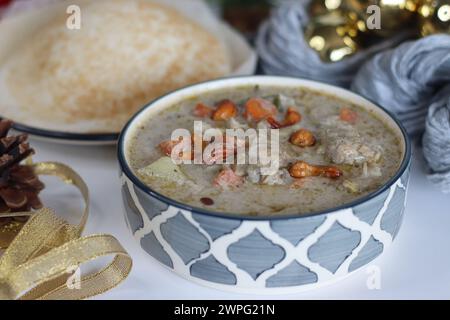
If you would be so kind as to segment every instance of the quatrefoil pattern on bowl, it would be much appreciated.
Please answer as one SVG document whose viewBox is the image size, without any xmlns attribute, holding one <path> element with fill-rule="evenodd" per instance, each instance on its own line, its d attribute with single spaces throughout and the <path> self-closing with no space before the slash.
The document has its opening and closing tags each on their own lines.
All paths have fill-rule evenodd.
<svg viewBox="0 0 450 320">
<path fill-rule="evenodd" d="M 366 265 L 381 254 L 392 242 L 399 230 L 404 213 L 408 169 L 402 177 L 389 188 L 375 197 L 354 207 L 319 215 L 286 219 L 258 220 L 246 219 L 242 217 L 230 218 L 187 211 L 165 203 L 140 190 L 123 174 L 122 179 L 122 191 L 125 202 L 127 224 L 144 250 L 160 262 L 180 275 L 198 283 L 223 289 L 256 292 L 289 289 L 302 289 L 338 279 Z"/>
</svg>

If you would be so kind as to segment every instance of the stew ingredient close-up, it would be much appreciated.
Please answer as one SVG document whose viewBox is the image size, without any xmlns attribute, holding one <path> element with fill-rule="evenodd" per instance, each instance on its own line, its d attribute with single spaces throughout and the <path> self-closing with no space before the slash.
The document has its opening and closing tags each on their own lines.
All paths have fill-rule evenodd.
<svg viewBox="0 0 450 320">
<path fill-rule="evenodd" d="M 157 192 L 182 203 L 218 212 L 255 216 L 265 216 L 312 213 L 332 208 L 352 201 L 374 191 L 385 183 L 398 170 L 401 154 L 398 138 L 384 122 L 372 113 L 341 99 L 301 88 L 254 87 L 242 87 L 232 91 L 218 91 L 191 98 L 168 108 L 147 120 L 132 140 L 129 156 L 131 165 L 141 180 Z M 248 136 L 244 140 L 226 136 L 226 129 L 249 129 L 279 129 L 279 158 L 278 169 L 266 176 L 264 169 L 271 165 L 266 163 L 238 164 L 236 155 L 239 145 L 245 147 L 247 159 L 251 143 Z M 223 134 L 221 145 L 209 150 L 220 150 L 203 157 L 202 164 L 187 163 L 175 164 L 171 158 L 173 150 L 182 140 L 171 140 L 171 134 L 175 129 L 184 128 L 193 132 L 194 121 L 202 121 L 203 129 L 218 128 Z M 202 148 L 216 142 L 213 137 L 209 142 L 192 135 L 192 152 L 178 152 L 178 160 L 194 160 L 194 139 L 201 139 Z M 230 157 L 235 162 L 225 164 L 220 162 Z M 267 153 L 271 156 L 270 143 Z"/>
</svg>

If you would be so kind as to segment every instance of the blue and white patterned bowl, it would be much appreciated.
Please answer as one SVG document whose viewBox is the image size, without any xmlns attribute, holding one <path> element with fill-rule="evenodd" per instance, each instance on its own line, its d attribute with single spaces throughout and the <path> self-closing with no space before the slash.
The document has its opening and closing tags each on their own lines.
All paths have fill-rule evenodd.
<svg viewBox="0 0 450 320">
<path fill-rule="evenodd" d="M 201 284 L 220 289 L 254 293 L 285 293 L 299 291 L 339 279 L 369 263 L 383 252 L 392 242 L 399 230 L 404 212 L 411 154 L 410 142 L 401 124 L 388 112 L 362 97 L 343 89 L 325 84 L 293 78 L 261 76 L 252 76 L 214 80 L 181 89 L 151 102 L 132 118 L 122 133 L 119 142 L 119 160 L 121 168 L 121 178 L 127 225 L 143 249 L 157 260 L 183 277 Z M 401 166 L 395 176 L 375 192 L 349 204 L 311 215 L 266 218 L 262 217 L 248 217 L 214 213 L 179 203 L 156 192 L 141 182 L 132 171 L 127 160 L 127 150 L 130 138 L 137 127 L 150 115 L 188 97 L 217 89 L 230 89 L 244 85 L 271 85 L 304 87 L 341 97 L 374 112 L 383 119 L 399 136 L 403 153 Z"/>
</svg>

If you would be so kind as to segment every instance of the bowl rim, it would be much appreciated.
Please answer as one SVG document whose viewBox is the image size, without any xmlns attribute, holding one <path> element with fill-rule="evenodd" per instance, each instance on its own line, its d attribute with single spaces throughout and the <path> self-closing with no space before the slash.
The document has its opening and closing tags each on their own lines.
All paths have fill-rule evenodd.
<svg viewBox="0 0 450 320">
<path fill-rule="evenodd" d="M 373 101 L 347 89 L 322 82 L 302 78 L 281 76 L 261 75 L 252 75 L 248 76 L 240 76 L 224 77 L 206 81 L 200 82 L 177 89 L 170 92 L 149 102 L 133 115 L 122 130 L 119 137 L 117 151 L 119 164 L 122 171 L 132 183 L 145 193 L 169 205 L 198 214 L 212 217 L 235 220 L 272 221 L 304 218 L 329 214 L 355 207 L 375 198 L 390 188 L 404 173 L 409 167 L 411 160 L 411 142 L 406 130 L 394 114 Z M 178 92 L 191 89 L 195 87 L 200 87 L 211 83 L 232 81 L 236 79 L 246 79 L 254 81 L 260 79 L 271 79 L 276 80 L 285 80 L 300 81 L 307 85 L 319 85 L 331 91 L 326 93 L 332 93 L 332 90 L 344 91 L 351 95 L 356 96 L 366 101 L 385 112 L 387 116 L 393 120 L 395 124 L 401 131 L 405 145 L 405 150 L 403 158 L 399 167 L 396 172 L 389 180 L 376 190 L 362 197 L 348 203 L 328 209 L 320 211 L 303 214 L 293 214 L 277 216 L 254 216 L 240 215 L 227 212 L 219 212 L 191 206 L 168 197 L 154 190 L 142 182 L 133 172 L 126 159 L 125 150 L 126 137 L 127 133 L 132 127 L 136 119 L 146 110 L 161 100 Z"/>
</svg>

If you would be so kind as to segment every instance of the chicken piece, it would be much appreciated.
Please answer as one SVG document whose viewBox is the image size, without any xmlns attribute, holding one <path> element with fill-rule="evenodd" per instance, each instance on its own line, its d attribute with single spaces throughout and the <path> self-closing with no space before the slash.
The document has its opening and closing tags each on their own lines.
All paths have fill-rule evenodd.
<svg viewBox="0 0 450 320">
<path fill-rule="evenodd" d="M 362 173 L 362 177 L 365 178 L 380 177 L 382 176 L 382 172 L 380 167 L 378 165 L 374 165 L 365 163 L 363 165 Z"/>
<path fill-rule="evenodd" d="M 351 164 L 349 165 L 360 164 L 365 162 L 365 157 L 360 154 L 357 149 L 359 143 L 355 143 L 355 141 L 350 140 L 338 139 L 335 144 L 329 144 L 327 148 L 327 154 L 333 163 L 340 164 Z"/>
<path fill-rule="evenodd" d="M 356 128 L 348 123 L 340 121 L 339 118 L 331 116 L 324 120 L 321 125 L 324 130 L 322 130 L 322 140 L 326 145 L 326 154 L 334 164 L 341 164 L 358 165 L 366 162 L 369 163 L 380 161 L 382 150 L 380 146 L 362 139 Z"/>
<path fill-rule="evenodd" d="M 344 139 L 338 139 L 333 142 L 329 141 L 327 147 L 327 154 L 333 163 L 339 164 L 360 165 L 358 164 L 377 162 L 381 157 L 381 153 L 378 146 L 371 147 L 363 143 L 358 139 L 352 139 L 348 140 Z"/>
<path fill-rule="evenodd" d="M 267 130 L 272 128 L 271 127 L 268 122 L 264 121 L 260 121 L 259 123 L 258 121 L 256 128 L 259 129 L 263 129 Z"/>
<path fill-rule="evenodd" d="M 375 146 L 370 146 L 367 144 L 361 144 L 358 149 L 358 153 L 359 151 L 362 156 L 364 156 L 368 163 L 377 162 L 381 159 L 381 147 L 377 145 Z"/>
<path fill-rule="evenodd" d="M 285 109 L 290 106 L 295 105 L 296 105 L 296 102 L 294 98 L 281 94 L 277 94 L 279 95 L 274 96 L 273 101 L 274 99 L 274 104 L 276 105 L 278 109 Z"/>
<path fill-rule="evenodd" d="M 227 123 L 227 127 L 233 129 L 241 129 L 245 130 L 249 128 L 248 124 L 241 123 L 238 121 L 233 117 L 234 118 L 230 118 Z"/>
<path fill-rule="evenodd" d="M 289 183 L 290 177 L 289 172 L 285 169 L 279 169 L 275 174 L 264 176 L 262 177 L 261 182 L 262 184 L 271 185 L 284 185 Z"/>
<path fill-rule="evenodd" d="M 247 177 L 250 182 L 254 184 L 256 184 L 260 182 L 261 178 L 261 172 L 259 167 L 255 165 L 249 165 L 247 168 Z"/>
<path fill-rule="evenodd" d="M 244 182 L 244 178 L 240 176 L 237 175 L 233 170 L 229 168 L 226 168 L 219 172 L 219 173 L 214 180 L 213 185 L 217 187 L 221 187 L 225 189 L 232 188 L 236 188 L 241 186 Z"/>
</svg>

